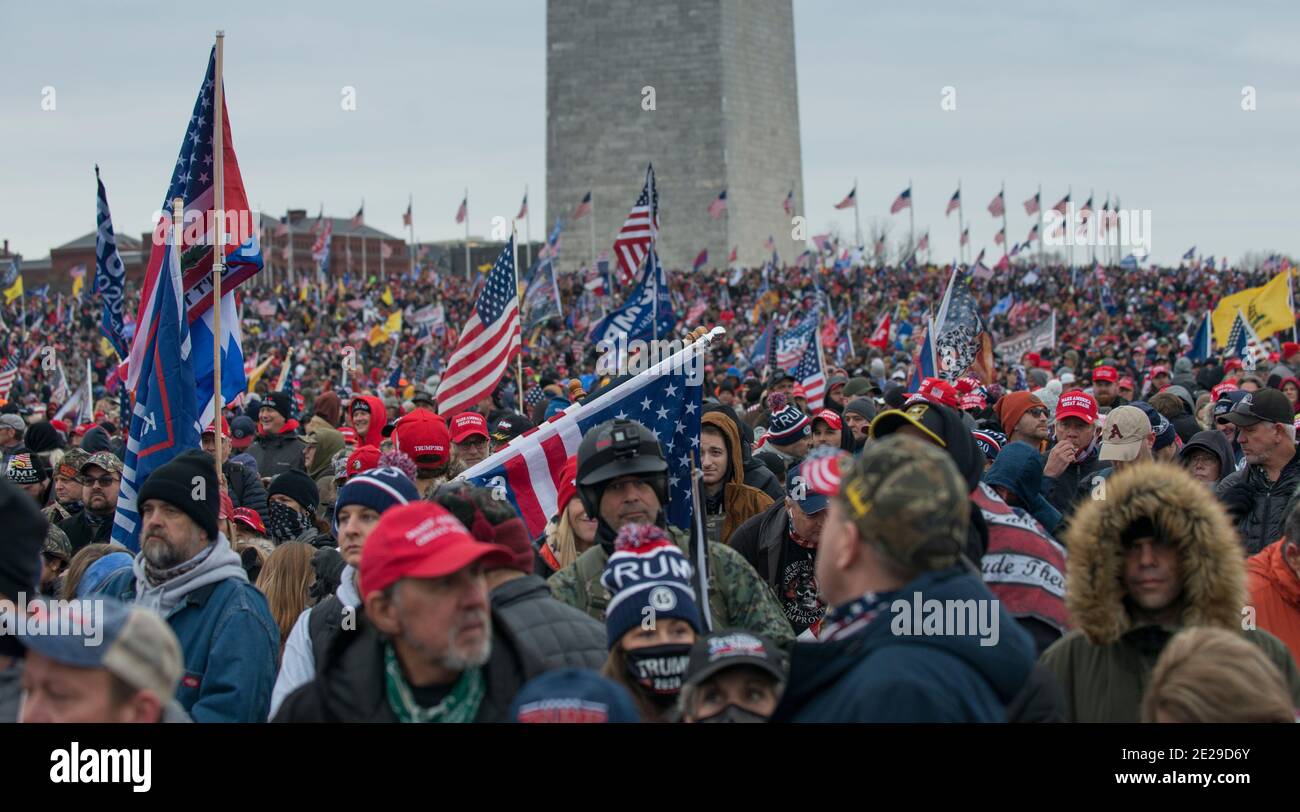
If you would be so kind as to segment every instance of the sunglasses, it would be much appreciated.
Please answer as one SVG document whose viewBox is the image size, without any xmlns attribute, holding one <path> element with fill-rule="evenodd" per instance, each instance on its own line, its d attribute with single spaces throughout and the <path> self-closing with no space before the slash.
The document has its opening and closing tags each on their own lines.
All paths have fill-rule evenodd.
<svg viewBox="0 0 1300 812">
<path fill-rule="evenodd" d="M 117 479 L 116 476 L 108 475 L 97 477 L 82 477 L 82 484 L 92 487 L 96 485 L 102 488 L 106 489 L 112 486 Z"/>
<path fill-rule="evenodd" d="M 1046 417 L 1049 415 L 1049 411 L 1044 407 L 1037 407 L 1027 410 L 1028 414 L 1034 417 Z"/>
</svg>

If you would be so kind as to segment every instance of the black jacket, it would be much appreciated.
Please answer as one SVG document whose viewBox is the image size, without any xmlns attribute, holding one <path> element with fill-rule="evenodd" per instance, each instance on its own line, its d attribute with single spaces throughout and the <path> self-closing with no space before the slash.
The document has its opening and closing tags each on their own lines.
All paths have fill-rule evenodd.
<svg viewBox="0 0 1300 812">
<path fill-rule="evenodd" d="M 107 543 L 111 541 L 111 532 L 114 524 L 113 515 L 107 518 L 94 529 L 86 519 L 86 510 L 82 511 L 65 520 L 58 525 L 68 537 L 74 554 L 86 546 L 93 543 Z"/>
<path fill-rule="evenodd" d="M 744 484 L 757 488 L 778 502 L 783 501 L 786 495 L 784 488 L 771 469 L 761 460 L 755 458 L 746 451 L 744 463 Z"/>
<path fill-rule="evenodd" d="M 371 722 L 394 723 L 398 721 L 388 702 L 384 674 L 384 639 L 360 611 L 356 617 L 356 632 L 335 635 L 324 657 L 318 657 L 317 678 L 286 697 L 272 722 Z M 475 719 L 476 723 L 505 721 L 510 702 L 525 682 L 544 670 L 539 656 L 518 641 L 493 611 L 492 655 L 485 668 L 486 690 Z"/>
<path fill-rule="evenodd" d="M 1087 498 L 1093 485 L 1092 478 L 1100 470 L 1111 467 L 1108 462 L 1100 462 L 1095 451 L 1081 463 L 1071 463 L 1055 478 L 1043 476 L 1043 491 L 1049 502 L 1062 516 L 1062 521 L 1066 520 L 1078 505 L 1082 499 Z"/>
<path fill-rule="evenodd" d="M 776 589 L 783 542 L 788 537 L 789 525 L 789 515 L 785 508 L 784 498 L 744 522 L 732 533 L 729 545 L 744 557 L 747 561 L 770 586 Z"/>
<path fill-rule="evenodd" d="M 268 501 L 266 489 L 261 483 L 260 478 L 242 464 L 228 461 L 222 465 L 230 497 L 235 508 L 250 508 L 263 517 L 267 517 Z"/>
<path fill-rule="evenodd" d="M 1225 477 L 1219 482 L 1216 492 L 1234 518 L 1238 532 L 1248 555 L 1253 555 L 1279 538 L 1283 533 L 1289 501 L 1300 483 L 1300 447 L 1296 454 L 1281 471 L 1277 482 L 1270 483 L 1262 466 L 1250 465 Z"/>
<path fill-rule="evenodd" d="M 247 452 L 256 460 L 259 476 L 271 478 L 290 469 L 295 469 L 306 472 L 303 456 L 305 446 L 301 437 L 296 433 L 297 425 L 296 421 L 288 421 L 280 433 L 273 435 L 259 433 Z"/>
<path fill-rule="evenodd" d="M 490 597 L 493 610 L 513 631 L 516 636 L 540 655 L 547 670 L 572 667 L 596 671 L 602 667 L 608 655 L 606 627 L 585 613 L 553 598 L 545 581 L 537 575 L 526 575 L 502 584 L 492 590 Z"/>
</svg>

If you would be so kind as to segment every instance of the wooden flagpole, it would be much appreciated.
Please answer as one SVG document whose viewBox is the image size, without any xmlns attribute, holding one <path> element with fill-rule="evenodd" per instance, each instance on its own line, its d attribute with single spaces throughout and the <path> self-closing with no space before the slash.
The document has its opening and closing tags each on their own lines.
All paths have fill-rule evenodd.
<svg viewBox="0 0 1300 812">
<path fill-rule="evenodd" d="M 215 439 L 214 453 L 220 493 L 225 491 L 224 478 L 221 474 L 222 437 L 221 422 L 223 406 L 222 399 L 222 373 L 221 368 L 222 328 L 221 319 L 222 279 L 225 268 L 224 165 L 224 115 L 223 60 L 224 30 L 217 30 L 216 35 L 214 83 L 214 121 L 213 144 L 214 179 L 214 207 L 216 219 L 216 239 L 213 264 L 213 293 L 214 371 L 213 384 Z M 180 251 L 183 245 L 180 231 L 176 236 L 176 250 Z"/>
</svg>

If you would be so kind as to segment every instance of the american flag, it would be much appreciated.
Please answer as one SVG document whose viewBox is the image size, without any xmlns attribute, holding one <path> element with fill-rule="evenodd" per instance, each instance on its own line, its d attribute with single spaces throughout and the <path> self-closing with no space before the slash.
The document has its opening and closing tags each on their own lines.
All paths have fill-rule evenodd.
<svg viewBox="0 0 1300 812">
<path fill-rule="evenodd" d="M 958 209 L 961 203 L 960 196 L 960 188 L 953 195 L 947 205 L 945 212 L 945 216 L 949 216 L 953 210 Z"/>
<path fill-rule="evenodd" d="M 364 224 L 364 200 L 357 212 L 351 220 L 351 226 L 354 228 L 361 228 Z"/>
<path fill-rule="evenodd" d="M 647 169 L 645 183 L 615 241 L 613 247 L 618 263 L 620 284 L 627 285 L 634 279 L 649 250 L 651 242 L 659 227 L 658 198 L 653 168 L 651 164 Z"/>
<path fill-rule="evenodd" d="M 738 246 L 733 246 L 728 258 L 728 264 L 734 263 L 737 261 L 738 251 Z"/>
<path fill-rule="evenodd" d="M 693 271 L 697 272 L 708 262 L 708 253 L 707 249 L 703 249 L 697 256 L 693 263 Z M 693 319 L 688 318 L 688 322 L 693 321 Z"/>
<path fill-rule="evenodd" d="M 699 442 L 700 414 L 702 410 L 702 375 L 692 383 L 690 372 L 694 364 L 689 355 L 699 351 L 689 347 L 584 404 L 572 405 L 536 428 L 529 429 L 493 455 L 467 470 L 463 476 L 478 486 L 493 488 L 504 485 L 508 498 L 534 538 L 543 534 L 548 519 L 557 513 L 557 494 L 561 471 L 568 458 L 576 453 L 583 435 L 592 428 L 611 419 L 637 420 L 657 436 L 669 467 L 669 501 L 666 512 L 669 522 L 680 528 L 689 528 L 692 517 L 690 466 Z"/>
<path fill-rule="evenodd" d="M 856 184 L 848 195 L 840 202 L 834 206 L 837 209 L 846 209 L 856 205 Z"/>
<path fill-rule="evenodd" d="M 814 333 L 799 361 L 798 365 L 793 372 L 794 376 L 804 388 L 807 397 L 808 407 L 815 412 L 823 407 L 826 381 L 821 359 L 820 341 L 818 336 Z"/>
<path fill-rule="evenodd" d="M 795 202 L 793 190 L 791 189 L 788 193 L 783 202 L 783 209 L 787 215 L 793 215 Z"/>
<path fill-rule="evenodd" d="M 1005 241 L 1006 237 L 1005 232 L 1005 228 L 998 231 L 994 238 L 994 242 L 998 245 L 1002 245 Z"/>
<path fill-rule="evenodd" d="M 1033 215 L 1039 212 L 1040 208 L 1040 193 L 1036 193 L 1033 197 L 1027 200 L 1023 204 L 1027 215 Z"/>
<path fill-rule="evenodd" d="M 770 235 L 764 242 L 764 250 L 769 251 L 775 252 L 775 246 L 773 237 Z"/>
<path fill-rule="evenodd" d="M 1039 238 L 1039 224 L 1034 224 L 1025 241 L 1025 247 Z"/>
<path fill-rule="evenodd" d="M 997 217 L 1003 216 L 1005 211 L 1004 196 L 1004 192 L 1000 191 L 988 206 L 988 210 L 992 216 Z"/>
<path fill-rule="evenodd" d="M 528 211 L 528 206 L 527 193 L 525 193 L 521 205 L 519 212 L 516 216 L 516 220 L 524 219 L 527 215 Z"/>
<path fill-rule="evenodd" d="M 439 413 L 448 416 L 464 411 L 493 392 L 521 347 L 521 329 L 516 277 L 513 256 L 514 240 L 512 236 L 494 264 L 469 319 L 462 329 L 457 345 L 448 361 L 436 394 Z"/>
<path fill-rule="evenodd" d="M 727 210 L 727 192 L 724 188 L 720 193 L 709 205 L 708 212 L 711 218 L 716 219 L 720 219 Z"/>
<path fill-rule="evenodd" d="M 1071 199 L 1070 193 L 1068 193 L 1052 208 L 1061 215 L 1065 215 Z"/>
<path fill-rule="evenodd" d="M 965 245 L 969 243 L 969 227 L 966 227 L 963 231 L 960 240 L 960 245 Z"/>
<path fill-rule="evenodd" d="M 403 226 L 408 227 L 412 225 L 413 219 L 412 205 L 413 201 L 408 201 L 408 208 L 403 215 Z"/>
<path fill-rule="evenodd" d="M 4 364 L 0 369 L 0 399 L 8 399 L 10 391 L 17 376 L 19 368 L 14 356 L 11 352 Z"/>
<path fill-rule="evenodd" d="M 457 211 L 455 219 L 455 224 L 461 224 L 465 222 L 467 217 L 467 192 Z"/>
<path fill-rule="evenodd" d="M 800 360 L 817 329 L 820 319 L 819 312 L 813 312 L 792 330 L 779 336 L 775 344 L 775 366 L 781 370 L 789 369 Z"/>
<path fill-rule="evenodd" d="M 588 191 L 573 214 L 573 218 L 575 221 L 590 213 L 592 209 L 592 192 Z"/>
<path fill-rule="evenodd" d="M 911 204 L 911 191 L 910 186 L 898 195 L 893 202 L 890 209 L 890 213 L 894 214 L 906 208 L 910 208 Z"/>
<path fill-rule="evenodd" d="M 915 250 L 917 252 L 928 251 L 928 232 L 927 230 L 918 241 Z"/>
<path fill-rule="evenodd" d="M 970 286 L 968 276 L 954 264 L 948 287 L 934 323 L 934 353 L 939 376 L 951 383 L 971 371 L 985 383 L 992 383 L 994 370 L 991 338 L 978 311 L 978 306 Z"/>
</svg>

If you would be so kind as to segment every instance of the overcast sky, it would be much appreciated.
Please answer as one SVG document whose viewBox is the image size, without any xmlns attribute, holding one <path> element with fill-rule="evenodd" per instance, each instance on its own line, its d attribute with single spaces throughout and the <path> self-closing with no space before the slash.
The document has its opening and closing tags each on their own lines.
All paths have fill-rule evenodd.
<svg viewBox="0 0 1300 812">
<path fill-rule="evenodd" d="M 1118 194 L 1124 207 L 1151 210 L 1153 257 L 1171 263 L 1194 244 L 1200 253 L 1231 256 L 1264 249 L 1300 255 L 1300 5 L 1292 2 L 1219 3 L 1046 5 L 1037 2 L 890 4 L 824 0 L 794 0 L 805 199 L 813 234 L 834 226 L 851 235 L 852 212 L 832 209 L 858 177 L 864 227 L 878 217 L 905 233 L 908 215 L 888 216 L 889 203 L 912 179 L 918 232 L 929 226 L 936 259 L 956 253 L 957 219 L 943 213 L 960 177 L 974 244 L 992 249 L 996 223 L 984 209 L 1005 180 L 1012 242 L 1024 239 L 1031 225 L 1020 204 L 1041 183 L 1049 207 L 1072 187 L 1075 202 Z M 292 205 L 346 217 L 365 199 L 368 224 L 399 234 L 408 193 L 413 194 L 417 237 L 426 240 L 460 236 L 452 217 L 467 185 L 476 234 L 493 214 L 512 216 L 528 183 L 540 240 L 545 190 L 545 5 L 543 0 L 360 4 L 326 0 L 288 10 L 280 4 L 227 1 L 216 10 L 132 0 L 113 2 L 24 3 L 0 0 L 0 235 L 31 259 L 94 228 L 94 162 L 100 163 L 118 230 L 139 235 L 158 205 L 200 82 L 215 28 L 226 29 L 225 82 L 236 147 L 250 202 L 276 216 Z M 343 87 L 356 88 L 356 111 L 339 107 Z M 956 111 L 941 110 L 943 87 L 955 88 Z M 1246 85 L 1255 87 L 1255 111 L 1241 109 Z M 54 88 L 55 111 L 40 109 L 46 87 Z"/>
</svg>

